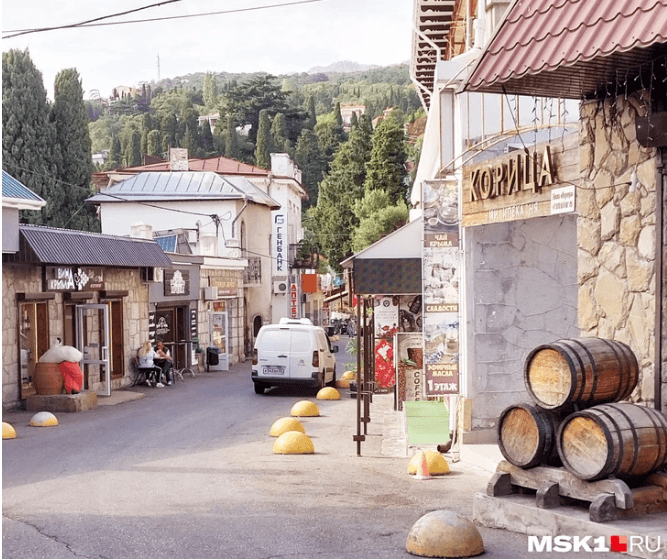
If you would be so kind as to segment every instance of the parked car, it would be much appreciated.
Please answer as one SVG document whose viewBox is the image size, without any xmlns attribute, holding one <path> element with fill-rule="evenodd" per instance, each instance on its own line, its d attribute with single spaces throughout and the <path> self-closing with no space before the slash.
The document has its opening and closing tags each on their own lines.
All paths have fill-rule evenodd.
<svg viewBox="0 0 667 560">
<path fill-rule="evenodd" d="M 258 333 L 253 352 L 252 379 L 256 394 L 263 394 L 266 388 L 273 386 L 298 385 L 315 388 L 323 387 L 327 384 L 334 385 L 336 378 L 336 362 L 334 354 L 338 352 L 338 346 L 331 346 L 331 341 L 323 328 L 315 325 L 308 319 L 294 319 L 282 318 L 278 324 L 264 325 Z"/>
</svg>

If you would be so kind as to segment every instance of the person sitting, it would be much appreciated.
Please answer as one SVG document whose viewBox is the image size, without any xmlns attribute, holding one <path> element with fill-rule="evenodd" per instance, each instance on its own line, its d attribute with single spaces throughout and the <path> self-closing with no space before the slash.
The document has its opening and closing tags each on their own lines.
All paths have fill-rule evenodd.
<svg viewBox="0 0 667 560">
<path fill-rule="evenodd" d="M 146 341 L 137 352 L 138 362 L 138 369 L 146 371 L 146 384 L 149 386 L 164 387 L 159 378 L 162 370 L 155 362 L 157 355 L 153 349 L 150 341 Z"/>
<path fill-rule="evenodd" d="M 155 351 L 157 355 L 155 362 L 162 370 L 167 385 L 169 386 L 173 385 L 172 359 L 167 348 L 164 345 L 162 341 L 158 341 L 156 347 Z"/>
</svg>

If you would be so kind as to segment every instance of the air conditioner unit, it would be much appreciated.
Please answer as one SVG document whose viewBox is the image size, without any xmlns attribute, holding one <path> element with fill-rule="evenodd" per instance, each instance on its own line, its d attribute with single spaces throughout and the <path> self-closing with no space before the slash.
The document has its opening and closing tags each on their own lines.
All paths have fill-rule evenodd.
<svg viewBox="0 0 667 560">
<path fill-rule="evenodd" d="M 279 294 L 286 293 L 288 290 L 288 283 L 285 279 L 280 281 L 274 281 L 274 292 L 275 294 Z"/>
<path fill-rule="evenodd" d="M 158 267 L 141 267 L 141 281 L 144 283 L 161 283 L 163 280 L 163 269 Z"/>
<path fill-rule="evenodd" d="M 212 286 L 208 287 L 203 287 L 203 300 L 208 301 L 217 300 L 219 295 L 219 291 L 217 286 Z"/>
</svg>

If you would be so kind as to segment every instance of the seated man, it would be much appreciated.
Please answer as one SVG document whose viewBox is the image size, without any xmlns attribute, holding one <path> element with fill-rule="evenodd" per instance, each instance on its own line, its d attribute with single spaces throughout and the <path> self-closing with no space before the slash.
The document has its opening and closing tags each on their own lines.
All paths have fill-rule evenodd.
<svg viewBox="0 0 667 560">
<path fill-rule="evenodd" d="M 151 386 L 161 387 L 163 386 L 159 379 L 162 368 L 155 363 L 156 354 L 151 345 L 150 341 L 146 341 L 137 352 L 138 362 L 138 369 L 146 371 L 146 385 Z"/>
<path fill-rule="evenodd" d="M 172 360 L 168 349 L 164 345 L 162 341 L 158 341 L 156 347 L 155 351 L 157 355 L 155 362 L 161 368 L 167 384 L 169 386 L 173 385 Z"/>
</svg>

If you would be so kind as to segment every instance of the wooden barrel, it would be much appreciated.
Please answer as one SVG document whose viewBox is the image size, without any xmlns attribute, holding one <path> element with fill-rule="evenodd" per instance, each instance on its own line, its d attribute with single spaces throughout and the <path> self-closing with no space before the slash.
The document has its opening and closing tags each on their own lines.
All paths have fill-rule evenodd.
<svg viewBox="0 0 667 560">
<path fill-rule="evenodd" d="M 35 364 L 34 383 L 37 395 L 47 395 L 62 394 L 64 386 L 64 380 L 57 363 L 38 363 Z"/>
<path fill-rule="evenodd" d="M 573 413 L 564 420 L 559 428 L 556 439 L 558 452 L 566 469 L 582 480 L 596 480 L 612 475 L 618 478 L 628 478 L 645 475 L 661 468 L 667 464 L 667 418 L 661 413 L 654 409 L 630 403 L 616 403 L 600 405 Z"/>
<path fill-rule="evenodd" d="M 562 466 L 556 448 L 555 440 L 560 421 L 568 414 L 564 412 L 547 410 L 528 403 L 519 403 L 507 407 L 500 415 L 498 425 L 498 438 L 500 451 L 511 464 L 523 468 L 531 468 L 539 465 Z"/>
<path fill-rule="evenodd" d="M 637 384 L 639 372 L 637 359 L 630 347 L 621 342 L 595 338 L 581 338 L 577 339 L 563 339 L 550 344 L 539 346 L 530 352 L 525 362 L 524 379 L 528 392 L 538 405 L 547 409 L 561 409 L 573 404 L 581 408 L 611 402 L 617 402 L 628 398 Z"/>
</svg>

